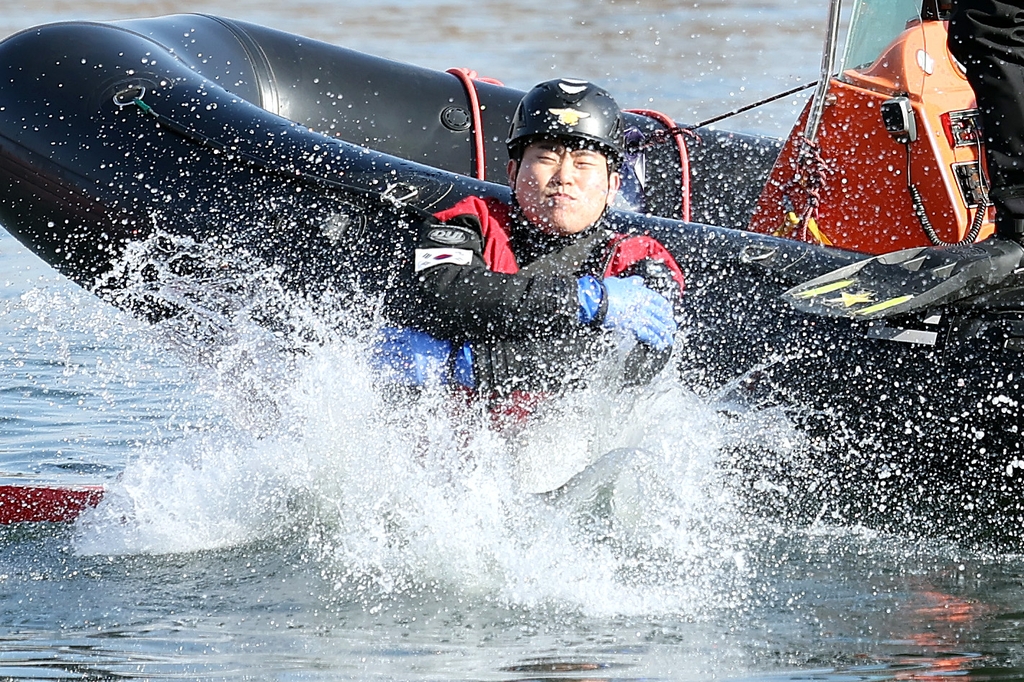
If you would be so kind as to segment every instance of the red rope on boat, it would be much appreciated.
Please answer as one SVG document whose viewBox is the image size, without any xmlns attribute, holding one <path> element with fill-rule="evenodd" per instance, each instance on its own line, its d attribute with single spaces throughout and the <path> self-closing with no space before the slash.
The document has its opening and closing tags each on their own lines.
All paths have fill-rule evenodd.
<svg viewBox="0 0 1024 682">
<path fill-rule="evenodd" d="M 465 68 L 451 68 L 446 71 L 460 80 L 466 92 L 468 98 L 472 123 L 473 143 L 475 156 L 474 161 L 476 179 L 486 180 L 486 157 L 480 104 L 475 81 L 483 82 L 502 86 L 501 82 L 494 79 L 479 77 L 476 71 Z"/>
<path fill-rule="evenodd" d="M 645 109 L 628 109 L 627 112 L 632 113 L 650 118 L 665 126 L 674 139 L 679 155 L 681 174 L 681 216 L 684 221 L 689 221 L 691 213 L 690 182 L 690 173 L 688 151 L 684 137 L 685 130 L 678 127 L 670 117 L 658 111 Z"/>
<path fill-rule="evenodd" d="M 827 188 L 827 175 L 834 172 L 822 155 L 819 143 L 809 140 L 802 133 L 798 133 L 796 138 L 797 152 L 793 163 L 794 177 L 781 187 L 783 196 L 789 198 L 790 192 L 802 194 L 805 204 L 796 221 L 789 219 L 773 235 L 786 237 L 791 235 L 794 229 L 799 228 L 796 237 L 803 241 L 811 241 L 829 246 L 832 245 L 817 223 L 817 216 L 823 190 Z M 795 215 L 800 206 L 795 205 L 786 209 Z"/>
</svg>

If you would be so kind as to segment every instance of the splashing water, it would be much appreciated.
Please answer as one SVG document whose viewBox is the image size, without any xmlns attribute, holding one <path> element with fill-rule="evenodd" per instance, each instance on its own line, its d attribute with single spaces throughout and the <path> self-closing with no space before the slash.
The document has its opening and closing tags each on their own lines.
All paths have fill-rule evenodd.
<svg viewBox="0 0 1024 682">
<path fill-rule="evenodd" d="M 429 590 L 486 597 L 514 607 L 576 609 L 591 613 L 701 613 L 738 604 L 746 593 L 749 526 L 717 462 L 729 432 L 716 408 L 687 389 L 675 373 L 666 372 L 649 386 L 616 393 L 596 385 L 551 401 L 529 422 L 510 430 L 499 427 L 481 409 L 455 399 L 442 387 L 427 388 L 414 399 L 397 399 L 393 390 L 376 379 L 366 360 L 372 333 L 346 319 L 346 306 L 309 302 L 274 285 L 274 272 L 249 270 L 249 285 L 236 289 L 233 303 L 205 307 L 192 293 L 187 322 L 181 316 L 156 324 L 152 333 L 191 366 L 213 413 L 173 443 L 147 447 L 129 463 L 100 506 L 84 515 L 76 527 L 75 548 L 81 554 L 184 553 L 266 541 L 294 548 L 321 574 L 337 599 L 366 599 L 368 604 Z M 287 311 L 287 324 L 266 326 L 265 309 Z M 216 335 L 188 333 L 194 329 L 217 330 Z M 180 304 L 182 279 L 172 288 Z"/>
</svg>

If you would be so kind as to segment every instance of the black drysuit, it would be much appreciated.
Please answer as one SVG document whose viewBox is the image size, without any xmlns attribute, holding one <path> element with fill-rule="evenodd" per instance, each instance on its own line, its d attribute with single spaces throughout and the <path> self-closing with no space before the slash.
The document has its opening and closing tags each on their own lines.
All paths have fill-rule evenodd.
<svg viewBox="0 0 1024 682">
<path fill-rule="evenodd" d="M 545 235 L 515 213 L 504 213 L 500 202 L 471 198 L 454 207 L 457 215 L 444 217 L 444 222 L 425 221 L 420 228 L 415 257 L 404 266 L 411 280 L 403 292 L 392 300 L 393 321 L 451 341 L 456 348 L 468 341 L 472 350 L 474 375 L 478 390 L 505 395 L 515 391 L 547 393 L 583 383 L 591 375 L 594 363 L 610 347 L 611 336 L 597 326 L 580 324 L 577 279 L 585 274 L 604 277 L 617 235 L 600 221 L 581 234 L 565 237 Z M 642 258 L 620 275 L 640 274 L 650 287 L 666 295 L 671 302 L 681 300 L 681 291 L 669 270 L 677 264 Z M 626 377 L 627 383 L 647 380 L 666 363 L 669 353 L 658 353 L 656 369 L 651 356 L 642 371 L 644 376 Z M 651 237 L 632 237 L 657 244 Z"/>
<path fill-rule="evenodd" d="M 956 6 L 950 22 L 948 44 L 951 53 L 966 69 L 968 79 L 976 95 L 983 125 L 988 167 L 991 183 L 991 197 L 997 209 L 997 236 L 1020 239 L 1024 228 L 1024 205 L 1024 1 L 1010 2 L 1003 0 L 956 0 Z"/>
</svg>

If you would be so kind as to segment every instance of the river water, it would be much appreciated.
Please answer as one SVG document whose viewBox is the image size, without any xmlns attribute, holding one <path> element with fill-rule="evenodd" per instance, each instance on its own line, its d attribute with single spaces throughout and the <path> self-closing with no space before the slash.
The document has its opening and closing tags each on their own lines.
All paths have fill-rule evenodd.
<svg viewBox="0 0 1024 682">
<path fill-rule="evenodd" d="M 785 452 L 802 438 L 780 414 L 761 413 L 726 419 L 716 396 L 700 396 L 671 379 L 632 404 L 598 393 L 580 396 L 556 418 L 520 435 L 518 454 L 571 463 L 595 448 L 629 452 L 630 492 L 613 501 L 614 514 L 596 519 L 581 506 L 522 493 L 506 441 L 481 424 L 453 423 L 430 397 L 412 408 L 390 405 L 373 385 L 357 340 L 332 335 L 298 354 L 278 352 L 280 338 L 244 325 L 230 329 L 230 342 L 206 350 L 167 327 L 147 327 L 66 282 L 3 232 L 0 248 L 0 476 L 12 480 L 107 484 L 108 499 L 74 526 L 0 529 L 0 677 L 7 679 L 203 679 L 758 680 L 1019 679 L 1024 677 L 1024 559 L 999 548 L 968 550 L 924 532 L 913 538 L 818 523 L 785 524 L 746 509 L 717 466 L 726 450 Z M 446 1 L 140 2 L 9 2 L 0 16 L 0 36 L 52 20 L 121 18 L 193 11 L 231 16 L 433 68 L 466 66 L 522 89 L 557 74 L 600 80 L 626 105 L 658 108 L 685 122 L 707 118 L 816 77 L 826 4 L 778 0 L 542 2 Z M 733 128 L 783 136 L 803 103 L 793 97 L 728 124 Z"/>
</svg>

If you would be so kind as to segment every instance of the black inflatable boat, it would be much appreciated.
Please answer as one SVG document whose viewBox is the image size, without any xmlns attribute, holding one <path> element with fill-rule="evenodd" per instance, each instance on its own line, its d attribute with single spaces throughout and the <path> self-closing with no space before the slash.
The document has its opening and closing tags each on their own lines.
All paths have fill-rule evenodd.
<svg viewBox="0 0 1024 682">
<path fill-rule="evenodd" d="M 164 278 L 190 278 L 200 287 L 223 281 L 224 263 L 236 257 L 275 268 L 284 284 L 315 299 L 326 292 L 386 292 L 395 250 L 408 237 L 409 216 L 444 209 L 468 194 L 507 196 L 507 188 L 487 181 L 503 177 L 507 123 L 522 93 L 491 82 L 404 65 L 243 22 L 195 14 L 109 23 L 64 23 L 29 29 L 0 42 L 0 224 L 66 276 L 127 310 L 155 319 L 180 312 L 173 300 L 159 294 Z M 1024 397 L 1024 298 L 1015 279 L 986 295 L 892 319 L 869 321 L 801 314 L 779 298 L 790 287 L 865 257 L 861 254 L 745 231 L 782 144 L 777 140 L 701 128 L 686 134 L 687 155 L 678 154 L 680 131 L 669 121 L 649 113 L 630 113 L 627 123 L 646 142 L 629 161 L 627 203 L 612 216 L 619 230 L 650 231 L 672 251 L 688 275 L 688 319 L 680 346 L 683 370 L 697 388 L 749 407 L 782 405 L 809 433 L 806 459 L 737 453 L 736 464 L 768 503 L 790 511 L 888 524 L 939 514 L 954 532 L 1015 537 L 1021 530 L 1020 404 Z M 223 254 L 223 260 L 195 258 L 197 252 Z"/>
</svg>

